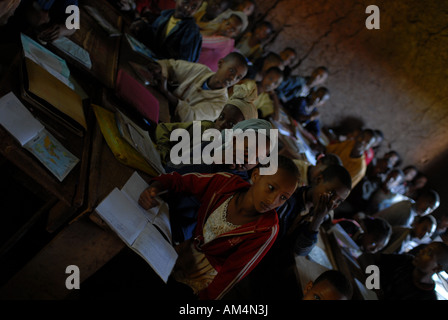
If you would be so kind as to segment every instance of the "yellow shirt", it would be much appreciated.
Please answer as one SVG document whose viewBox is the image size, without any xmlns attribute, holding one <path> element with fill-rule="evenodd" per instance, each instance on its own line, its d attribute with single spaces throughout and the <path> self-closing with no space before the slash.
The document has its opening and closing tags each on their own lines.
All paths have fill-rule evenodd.
<svg viewBox="0 0 448 320">
<path fill-rule="evenodd" d="M 328 145 L 326 149 L 326 153 L 333 153 L 339 156 L 344 166 L 350 174 L 352 181 L 352 190 L 356 185 L 364 176 L 366 172 L 366 166 L 365 157 L 364 153 L 360 158 L 354 158 L 350 157 L 351 151 L 355 143 L 354 139 Z"/>
<path fill-rule="evenodd" d="M 166 28 L 166 32 L 165 37 L 167 37 L 170 32 L 176 25 L 180 20 L 181 19 L 177 19 L 173 17 L 175 16 L 171 16 L 170 20 L 169 20 Z"/>
</svg>

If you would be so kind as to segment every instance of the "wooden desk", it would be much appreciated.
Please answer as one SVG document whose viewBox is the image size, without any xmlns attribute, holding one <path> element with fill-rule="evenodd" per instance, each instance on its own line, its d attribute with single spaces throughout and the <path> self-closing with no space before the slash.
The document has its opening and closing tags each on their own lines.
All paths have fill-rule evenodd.
<svg viewBox="0 0 448 320">
<path fill-rule="evenodd" d="M 81 160 L 77 165 L 68 175 L 65 179 L 61 182 L 54 176 L 30 153 L 26 150 L 2 127 L 0 127 L 0 153 L 8 160 L 21 170 L 50 194 L 54 196 L 58 199 L 58 204 L 54 208 L 48 227 L 48 231 L 52 231 L 56 229 L 69 219 L 84 204 L 85 196 L 85 186 L 88 174 L 88 165 L 90 154 L 90 148 L 91 136 L 88 130 L 83 137 L 78 136 L 68 129 L 31 104 L 21 99 L 21 85 L 20 66 L 22 62 L 20 51 L 6 73 L 4 78 L 0 80 L 0 94 L 3 95 L 11 91 L 15 94 L 37 119 L 39 119 L 49 132 L 55 136 L 67 149 Z M 94 118 L 92 111 L 86 114 L 87 123 L 91 125 Z"/>
<path fill-rule="evenodd" d="M 81 283 L 92 275 L 123 249 L 126 245 L 113 231 L 102 228 L 92 221 L 89 216 L 98 204 L 103 199 L 116 187 L 121 188 L 135 170 L 120 163 L 114 156 L 103 138 L 100 128 L 97 124 L 93 129 L 93 138 L 92 147 L 95 151 L 92 155 L 89 170 L 88 196 L 86 203 L 87 209 L 73 220 L 46 246 L 31 260 L 4 286 L 0 290 L 0 298 L 15 299 L 29 299 L 33 300 L 50 299 L 59 300 L 64 299 L 72 292 L 65 287 L 65 280 L 68 276 L 65 272 L 65 268 L 69 265 L 76 265 L 80 268 Z M 143 172 L 138 173 L 145 179 L 151 178 Z"/>
<path fill-rule="evenodd" d="M 62 52 L 50 44 L 51 50 L 61 56 L 77 68 L 97 80 L 103 85 L 109 88 L 114 88 L 117 72 L 119 57 L 120 45 L 122 36 L 116 36 L 110 37 L 89 14 L 84 7 L 86 5 L 97 8 L 103 17 L 113 26 L 121 32 L 123 28 L 123 22 L 120 14 L 108 1 L 98 0 L 93 0 L 87 1 L 79 0 L 80 16 L 80 28 L 72 35 L 68 37 L 71 40 L 89 52 L 92 64 L 92 68 L 88 69 L 83 65 Z"/>
</svg>

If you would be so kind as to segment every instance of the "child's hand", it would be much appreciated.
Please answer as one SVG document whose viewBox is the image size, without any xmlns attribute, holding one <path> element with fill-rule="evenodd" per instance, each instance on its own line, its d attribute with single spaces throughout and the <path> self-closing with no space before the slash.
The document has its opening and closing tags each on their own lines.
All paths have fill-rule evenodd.
<svg viewBox="0 0 448 320">
<path fill-rule="evenodd" d="M 328 192 L 326 192 L 321 194 L 317 205 L 314 209 L 314 213 L 316 218 L 320 218 L 323 219 L 331 209 L 331 202 L 332 194 Z"/>
<path fill-rule="evenodd" d="M 159 203 L 156 199 L 157 195 L 158 194 L 160 190 L 158 188 L 154 187 L 149 187 L 143 191 L 140 196 L 138 202 L 140 206 L 147 210 L 151 208 L 155 207 L 159 205 Z"/>
</svg>

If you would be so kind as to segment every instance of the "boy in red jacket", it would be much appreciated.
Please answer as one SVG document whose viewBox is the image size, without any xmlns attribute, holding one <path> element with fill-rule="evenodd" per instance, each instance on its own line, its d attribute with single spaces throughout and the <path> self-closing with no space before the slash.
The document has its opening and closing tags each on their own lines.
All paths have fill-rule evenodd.
<svg viewBox="0 0 448 320">
<path fill-rule="evenodd" d="M 278 219 L 275 209 L 284 203 L 294 192 L 297 187 L 299 179 L 299 171 L 291 159 L 279 155 L 277 172 L 272 175 L 260 175 L 260 168 L 255 168 L 251 175 L 252 185 L 238 176 L 226 173 L 208 174 L 193 173 L 181 175 L 176 172 L 159 176 L 154 181 L 142 194 L 139 201 L 140 205 L 146 209 L 157 205 L 155 198 L 158 192 L 168 189 L 178 192 L 187 192 L 197 196 L 201 203 L 198 214 L 198 221 L 194 237 L 176 246 L 179 256 L 172 275 L 176 280 L 187 284 L 198 294 L 200 299 L 219 299 L 250 272 L 262 259 L 275 241 L 278 233 Z"/>
</svg>

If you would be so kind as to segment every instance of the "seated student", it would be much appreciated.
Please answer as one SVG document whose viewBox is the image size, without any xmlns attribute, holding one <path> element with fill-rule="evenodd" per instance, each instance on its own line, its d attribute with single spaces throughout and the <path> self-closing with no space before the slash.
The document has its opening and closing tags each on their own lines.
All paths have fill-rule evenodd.
<svg viewBox="0 0 448 320">
<path fill-rule="evenodd" d="M 418 171 L 417 167 L 413 165 L 410 165 L 403 168 L 404 179 L 403 180 L 399 185 L 394 188 L 394 192 L 398 194 L 405 195 L 406 192 L 409 187 L 409 186 L 412 181 L 417 175 L 419 171 Z"/>
<path fill-rule="evenodd" d="M 292 71 L 291 66 L 293 62 L 297 57 L 297 53 L 295 49 L 291 47 L 285 47 L 279 54 L 283 61 L 283 67 L 284 75 L 285 79 L 289 78 L 291 74 Z"/>
<path fill-rule="evenodd" d="M 448 246 L 441 242 L 432 242 L 417 253 L 415 257 L 408 254 L 385 254 L 381 253 L 371 254 L 363 254 L 360 258 L 363 270 L 369 265 L 377 265 L 380 271 L 380 289 L 376 291 L 380 300 L 437 300 L 437 296 L 435 290 L 435 284 L 431 276 L 441 271 L 448 270 Z"/>
<path fill-rule="evenodd" d="M 364 129 L 356 138 L 355 140 L 349 140 L 337 143 L 331 144 L 326 147 L 326 152 L 331 153 L 338 155 L 341 159 L 345 168 L 349 171 L 352 178 L 352 188 L 354 188 L 361 180 L 365 175 L 366 171 L 365 156 L 364 152 L 369 148 L 374 141 L 374 135 L 372 129 Z"/>
<path fill-rule="evenodd" d="M 200 31 L 202 35 L 202 44 L 201 51 L 198 62 L 207 66 L 213 71 L 216 72 L 218 67 L 218 61 L 235 50 L 235 42 L 234 38 L 246 28 L 248 23 L 247 18 L 242 12 L 227 10 L 212 21 L 200 25 Z"/>
<path fill-rule="evenodd" d="M 312 91 L 305 97 L 299 97 L 291 100 L 287 103 L 283 105 L 292 118 L 300 124 L 317 139 L 319 138 L 321 129 L 320 128 L 320 120 L 319 122 L 320 112 L 317 110 L 328 101 L 330 97 L 330 94 L 327 88 L 323 87 L 319 87 L 318 89 Z"/>
<path fill-rule="evenodd" d="M 240 40 L 237 42 L 236 49 L 246 57 L 249 61 L 254 62 L 263 55 L 263 45 L 266 40 L 270 37 L 274 30 L 274 29 L 271 23 L 267 21 L 261 21 L 254 25 L 252 32 L 251 30 L 243 34 Z"/>
<path fill-rule="evenodd" d="M 381 217 L 388 221 L 393 226 L 411 227 L 415 217 L 420 217 L 431 213 L 440 206 L 440 199 L 439 195 L 435 190 L 429 189 L 423 193 L 414 201 L 411 199 L 398 202 L 374 214 L 375 217 Z"/>
<path fill-rule="evenodd" d="M 228 99 L 228 94 L 227 89 L 235 84 L 245 76 L 247 71 L 247 61 L 240 53 L 232 52 L 218 62 L 218 68 L 217 72 L 212 72 L 207 66 L 197 63 L 193 63 L 181 60 L 160 60 L 147 66 L 152 73 L 155 80 L 150 83 L 156 89 L 168 100 L 172 121 L 181 122 L 185 122 L 197 120 L 213 120 L 217 118 L 222 110 Z"/>
<path fill-rule="evenodd" d="M 251 17 L 253 14 L 256 8 L 256 4 L 255 0 L 240 0 L 236 1 L 232 1 L 231 9 L 235 11 L 240 11 L 244 13 L 247 17 Z"/>
<path fill-rule="evenodd" d="M 347 219 L 343 218 L 339 219 L 335 219 L 331 222 L 334 224 L 339 224 L 354 241 L 359 247 L 359 252 L 352 252 L 357 259 L 362 253 L 373 253 L 381 251 L 390 241 L 392 233 L 392 228 L 388 222 L 381 218 L 375 218 L 364 215 L 359 215 L 352 219 Z"/>
<path fill-rule="evenodd" d="M 162 11 L 167 10 L 175 9 L 176 4 L 176 0 L 117 0 L 120 10 L 131 13 L 130 14 L 134 19 L 143 18 L 146 22 L 152 23 L 160 16 Z"/>
<path fill-rule="evenodd" d="M 315 87 L 322 86 L 328 77 L 328 70 L 325 66 L 320 66 L 314 70 L 310 76 L 305 77 L 296 75 L 294 76 L 285 77 L 285 78 L 281 85 L 277 88 L 276 92 L 283 103 L 286 103 L 291 100 L 295 98 L 301 97 L 305 97 L 309 94 L 311 89 Z"/>
<path fill-rule="evenodd" d="M 130 29 L 134 36 L 154 52 L 154 59 L 168 59 L 183 60 L 193 62 L 198 61 L 202 43 L 202 37 L 198 26 L 192 16 L 202 3 L 202 0 L 176 0 L 176 9 L 163 10 L 161 14 L 151 25 L 143 20 L 138 20 L 131 25 Z"/>
<path fill-rule="evenodd" d="M 233 128 L 238 123 L 244 120 L 254 119 L 257 118 L 257 111 L 253 103 L 257 96 L 256 87 L 249 84 L 242 84 L 233 86 L 233 93 L 227 102 L 217 119 L 213 121 L 207 120 L 200 121 L 200 131 L 201 137 L 205 130 L 212 128 L 216 129 L 220 131 Z M 178 129 L 184 129 L 188 131 L 193 138 L 193 122 L 182 122 L 180 123 L 159 123 L 156 128 L 155 135 L 156 136 L 155 143 L 163 164 L 169 163 L 171 147 L 178 142 L 176 141 L 171 141 L 170 136 L 173 130 Z M 191 137 L 191 143 L 193 140 Z"/>
<path fill-rule="evenodd" d="M 330 165 L 313 180 L 309 186 L 298 188 L 294 195 L 280 208 L 278 208 L 280 228 L 279 238 L 280 246 L 284 246 L 285 248 L 292 247 L 295 254 L 303 256 L 308 254 L 317 242 L 317 237 L 321 224 L 329 218 L 328 215 L 334 210 L 346 199 L 350 192 L 351 188 L 351 178 L 347 170 L 343 167 L 339 165 Z"/>
<path fill-rule="evenodd" d="M 278 67 L 282 72 L 284 67 L 283 64 L 283 60 L 279 54 L 272 52 L 268 52 L 265 56 L 258 58 L 253 64 L 249 66 L 248 72 L 246 78 L 255 80 L 256 81 L 261 81 L 263 78 L 267 70 L 273 67 Z"/>
<path fill-rule="evenodd" d="M 198 173 L 211 174 L 219 172 L 225 172 L 240 176 L 244 181 L 250 181 L 250 173 L 260 162 L 260 160 L 264 160 L 268 154 L 268 150 L 273 150 L 275 141 L 270 141 L 269 130 L 273 128 L 268 121 L 257 119 L 242 120 L 232 128 L 235 130 L 241 129 L 243 133 L 249 130 L 253 130 L 257 135 L 257 143 L 251 146 L 247 143 L 243 146 L 239 146 L 233 138 L 233 146 L 235 153 L 240 152 L 251 156 L 240 159 L 234 156 L 230 164 L 225 162 L 208 164 L 202 163 L 196 164 L 191 161 L 190 164 L 175 164 L 168 162 L 165 168 L 167 173 L 174 171 L 183 174 L 194 172 Z M 173 236 L 174 241 L 180 242 L 191 238 L 197 221 L 197 213 L 199 205 L 198 201 L 194 198 L 181 195 L 177 195 L 171 199 L 175 199 L 175 201 L 169 201 L 170 211 L 174 213 L 170 217 Z M 262 137 L 263 132 L 268 134 L 265 148 L 260 145 L 255 152 L 250 151 L 250 147 L 254 147 Z M 205 142 L 200 145 L 202 151 L 212 142 Z M 222 148 L 227 148 L 228 145 L 224 139 L 222 143 Z"/>
<path fill-rule="evenodd" d="M 360 212 L 365 212 L 369 202 L 369 200 L 377 189 L 382 185 L 382 174 L 387 171 L 386 162 L 380 159 L 380 161 L 372 161 L 367 167 L 365 176 L 361 180 L 352 190 L 349 196 L 339 208 L 335 212 L 335 218 L 353 218 L 354 215 Z"/>
<path fill-rule="evenodd" d="M 258 117 L 262 119 L 267 119 L 272 116 L 274 119 L 278 119 L 280 103 L 275 93 L 275 88 L 279 85 L 283 78 L 283 74 L 281 70 L 277 67 L 271 67 L 265 72 L 263 77 L 260 81 L 250 80 L 251 79 L 244 80 L 240 83 L 248 83 L 252 82 L 256 84 L 258 96 L 254 103 L 258 113 Z"/>
<path fill-rule="evenodd" d="M 9 19 L 9 18 L 13 16 L 16 9 L 17 9 L 20 4 L 20 0 L 0 0 L 0 26 L 6 25 Z"/>
<path fill-rule="evenodd" d="M 295 268 L 295 255 L 305 256 L 309 254 L 316 244 L 320 227 L 331 211 L 335 209 L 348 195 L 351 185 L 351 179 L 349 173 L 341 165 L 330 165 L 312 181 L 311 185 L 299 188 L 281 207 L 277 208 L 280 227 L 278 237 L 274 245 L 260 264 L 245 281 L 251 296 L 262 299 L 290 299 L 300 295 L 300 291 L 290 278 Z M 274 274 L 279 276 L 266 277 L 266 274 Z"/>
<path fill-rule="evenodd" d="M 66 26 L 66 20 L 70 14 L 65 13 L 67 6 L 72 5 L 78 6 L 78 0 L 64 0 L 60 1 L 50 0 L 23 0 L 17 10 L 16 18 L 22 23 L 22 27 L 24 23 L 37 33 L 37 38 L 43 42 L 51 42 L 61 37 L 72 35 L 77 29 L 68 29 Z"/>
<path fill-rule="evenodd" d="M 201 204 L 198 214 L 198 220 L 194 238 L 186 241 L 175 247 L 179 255 L 172 275 L 175 280 L 190 286 L 200 299 L 220 299 L 238 282 L 250 273 L 266 254 L 274 243 L 278 233 L 278 219 L 275 209 L 283 204 L 295 191 L 299 177 L 298 171 L 292 160 L 285 157 L 278 156 L 278 169 L 274 175 L 260 175 L 260 168 L 254 168 L 251 177 L 251 184 L 234 175 L 223 173 L 211 175 L 203 175 L 195 173 L 181 175 L 175 172 L 154 178 L 152 184 L 140 195 L 139 204 L 146 209 L 156 206 L 155 195 L 164 190 L 169 190 L 188 193 L 194 195 L 200 199 Z"/>
<path fill-rule="evenodd" d="M 230 0 L 204 0 L 202 4 L 194 15 L 194 19 L 199 26 L 200 23 L 207 22 L 211 21 L 225 11 L 230 8 L 231 2 Z"/>
<path fill-rule="evenodd" d="M 303 300 L 351 300 L 353 293 L 353 288 L 351 283 L 343 273 L 337 270 L 329 270 L 320 274 L 315 280 L 308 283 L 304 289 L 303 296 Z"/>
<path fill-rule="evenodd" d="M 443 235 L 447 233 L 448 227 L 448 214 L 447 212 L 443 212 L 439 211 L 437 211 L 432 214 L 436 220 L 437 224 L 436 230 L 434 232 L 430 237 L 432 240 L 437 241 L 443 241 L 442 236 Z"/>
<path fill-rule="evenodd" d="M 375 157 L 375 155 L 378 149 L 381 145 L 384 140 L 384 135 L 382 131 L 377 129 L 375 129 L 374 132 L 375 137 L 375 141 L 371 148 L 367 149 L 365 153 L 366 165 L 369 166 L 369 165 Z"/>
<path fill-rule="evenodd" d="M 368 200 L 364 209 L 365 214 L 373 214 L 379 211 L 384 209 L 394 203 L 397 196 L 395 189 L 404 179 L 404 174 L 402 170 L 398 169 L 394 169 L 389 172 L 386 178 L 372 194 Z"/>
<path fill-rule="evenodd" d="M 408 197 L 415 200 L 418 196 L 418 195 L 423 189 L 426 185 L 428 181 L 427 177 L 423 174 L 424 173 L 419 172 L 416 177 L 412 180 L 405 194 Z"/>
<path fill-rule="evenodd" d="M 307 161 L 299 159 L 292 159 L 297 166 L 301 175 L 301 179 L 300 182 L 299 187 L 310 185 L 313 180 L 325 169 L 330 165 L 341 165 L 342 167 L 342 162 L 338 156 L 334 154 L 322 154 L 317 157 L 316 164 L 314 165 Z"/>
<path fill-rule="evenodd" d="M 412 228 L 404 227 L 398 227 L 396 226 L 392 228 L 392 234 L 388 245 L 384 248 L 383 253 L 395 253 L 400 254 L 408 252 L 415 247 L 420 244 L 420 241 L 427 237 L 428 239 L 434 232 L 437 226 L 437 222 L 432 215 L 426 215 L 421 217 L 417 217 L 412 224 Z"/>
</svg>

